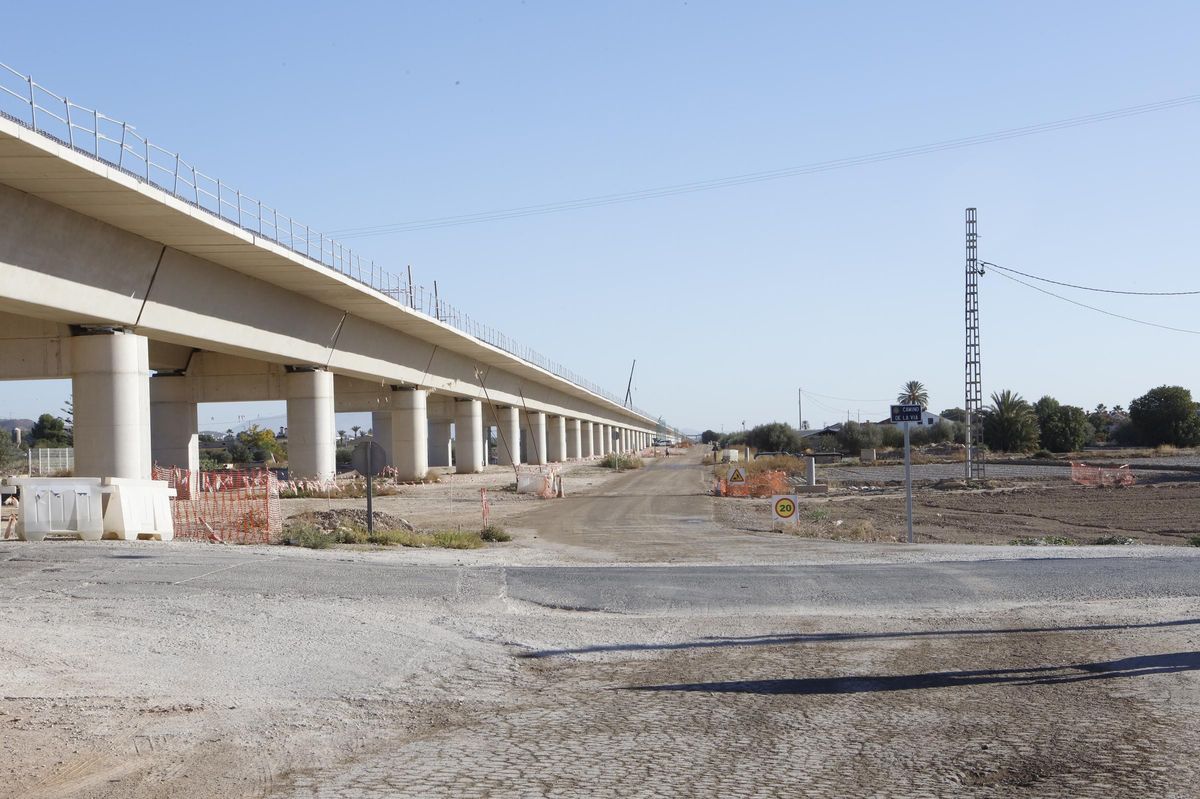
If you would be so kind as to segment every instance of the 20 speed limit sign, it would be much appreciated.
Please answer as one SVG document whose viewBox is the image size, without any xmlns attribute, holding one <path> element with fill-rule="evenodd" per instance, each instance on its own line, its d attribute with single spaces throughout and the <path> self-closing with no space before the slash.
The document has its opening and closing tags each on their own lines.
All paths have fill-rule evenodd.
<svg viewBox="0 0 1200 799">
<path fill-rule="evenodd" d="M 771 502 L 773 516 L 776 520 L 785 522 L 794 520 L 797 512 L 797 497 L 793 495 L 778 495 L 772 497 Z"/>
</svg>

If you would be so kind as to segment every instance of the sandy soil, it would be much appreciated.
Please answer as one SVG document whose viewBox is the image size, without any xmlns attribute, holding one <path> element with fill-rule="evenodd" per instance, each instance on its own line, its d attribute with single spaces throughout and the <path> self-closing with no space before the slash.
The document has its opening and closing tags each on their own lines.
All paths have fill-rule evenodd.
<svg viewBox="0 0 1200 799">
<path fill-rule="evenodd" d="M 1021 538 L 1066 538 L 1081 544 L 1092 544 L 1105 539 L 1130 539 L 1129 543 L 1187 545 L 1192 537 L 1200 535 L 1200 482 L 1149 483 L 1125 488 L 1094 488 L 1062 484 L 1046 485 L 1018 484 L 1003 488 L 980 491 L 945 491 L 925 488 L 914 492 L 914 534 L 921 543 L 1006 544 Z M 733 528 L 748 530 L 777 530 L 798 535 L 852 541 L 901 541 L 905 534 L 904 495 L 898 489 L 865 495 L 802 498 L 800 521 L 793 526 L 773 525 L 767 500 L 720 498 L 717 517 Z"/>
</svg>

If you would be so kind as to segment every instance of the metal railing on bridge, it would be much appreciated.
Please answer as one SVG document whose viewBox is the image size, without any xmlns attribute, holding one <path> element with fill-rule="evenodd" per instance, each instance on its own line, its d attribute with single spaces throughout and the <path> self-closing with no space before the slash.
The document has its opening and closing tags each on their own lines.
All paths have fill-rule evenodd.
<svg viewBox="0 0 1200 799">
<path fill-rule="evenodd" d="M 151 142 L 132 125 L 78 104 L 42 86 L 29 77 L 0 62 L 0 115 L 110 166 L 177 199 L 339 273 L 425 315 L 517 357 L 621 406 L 624 400 L 573 371 L 462 313 L 432 292 L 383 269 L 324 234 L 281 213 L 277 209 L 200 170 L 177 153 Z M 649 412 L 630 406 L 633 411 L 652 418 Z"/>
</svg>

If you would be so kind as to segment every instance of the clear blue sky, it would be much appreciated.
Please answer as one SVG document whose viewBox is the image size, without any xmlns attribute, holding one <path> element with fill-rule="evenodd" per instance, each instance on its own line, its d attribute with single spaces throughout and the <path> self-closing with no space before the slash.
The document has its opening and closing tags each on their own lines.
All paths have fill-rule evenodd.
<svg viewBox="0 0 1200 799">
<path fill-rule="evenodd" d="M 472 213 L 716 178 L 916 145 L 1200 93 L 1200 5 L 1193 3 L 924 3 L 494 2 L 472 3 L 111 3 L 19 4 L 6 9 L 0 59 L 75 100 L 120 118 L 228 182 L 324 230 Z M 963 207 L 979 206 L 981 258 L 1070 282 L 1147 290 L 1200 289 L 1193 239 L 1198 211 L 1200 106 L 1190 107 L 971 148 L 781 180 L 557 214 L 357 239 L 354 247 L 400 272 L 406 264 L 463 310 L 620 393 L 636 357 L 635 402 L 687 428 L 735 429 L 746 421 L 796 420 L 796 387 L 862 402 L 814 397 L 804 415 L 813 423 L 880 415 L 905 379 L 925 381 L 935 410 L 962 404 Z M 1047 392 L 1075 405 L 1124 404 L 1154 385 L 1173 382 L 1200 391 L 1199 336 L 1150 329 L 1073 307 L 988 274 L 982 280 L 984 393 L 1010 387 L 1033 400 Z M 1200 330 L 1200 298 L 1143 299 L 1063 291 L 1086 303 L 1157 322 Z M 0 416 L 59 408 L 68 383 L 0 385 Z M 202 410 L 202 425 L 282 410 L 229 406 Z"/>
</svg>

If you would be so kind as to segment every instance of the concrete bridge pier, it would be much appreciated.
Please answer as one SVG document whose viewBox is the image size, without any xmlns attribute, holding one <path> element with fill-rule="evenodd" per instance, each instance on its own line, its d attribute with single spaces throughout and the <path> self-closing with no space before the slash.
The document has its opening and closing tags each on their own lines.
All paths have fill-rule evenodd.
<svg viewBox="0 0 1200 799">
<path fill-rule="evenodd" d="M 428 467 L 450 467 L 453 463 L 453 440 L 450 420 L 430 420 L 428 424 Z"/>
<path fill-rule="evenodd" d="M 523 428 L 528 438 L 528 446 L 523 451 L 524 459 L 526 463 L 538 465 L 547 465 L 547 422 L 545 413 L 537 411 L 531 411 L 524 414 L 524 421 Z"/>
<path fill-rule="evenodd" d="M 312 367 L 290 367 L 285 377 L 289 476 L 295 478 L 333 479 L 336 471 L 336 440 L 333 373 Z"/>
<path fill-rule="evenodd" d="M 458 399 L 455 403 L 455 450 L 456 472 L 462 474 L 478 473 L 483 471 L 485 450 L 482 435 L 482 403 L 476 399 Z"/>
<path fill-rule="evenodd" d="M 191 386 L 186 375 L 175 373 L 161 373 L 149 378 L 152 464 L 199 471 L 198 404 L 192 400 Z"/>
<path fill-rule="evenodd" d="M 136 334 L 105 329 L 71 337 L 71 342 L 75 475 L 87 477 L 115 477 L 148 479 L 151 475 L 150 393 L 147 338 Z"/>
<path fill-rule="evenodd" d="M 392 434 L 392 411 L 372 411 L 371 418 L 372 439 L 382 447 L 386 454 L 385 465 L 390 467 L 396 465 L 392 456 L 393 449 Z"/>
<path fill-rule="evenodd" d="M 581 421 L 577 419 L 569 419 L 567 422 L 566 435 L 566 455 L 568 459 L 575 460 L 581 458 Z"/>
<path fill-rule="evenodd" d="M 589 458 L 593 457 L 594 451 L 594 423 L 590 421 L 580 421 L 580 458 Z"/>
<path fill-rule="evenodd" d="M 566 449 L 567 441 L 565 416 L 551 416 L 548 420 L 548 431 L 547 454 L 549 462 L 563 462 L 566 458 Z"/>
<path fill-rule="evenodd" d="M 392 457 L 397 473 L 397 479 L 404 481 L 423 480 L 428 474 L 429 449 L 427 403 L 427 392 L 419 389 L 400 388 L 393 391 L 392 434 Z"/>
<path fill-rule="evenodd" d="M 520 414 L 516 407 L 497 407 L 495 411 L 497 419 L 497 437 L 498 461 L 500 465 L 510 466 L 521 462 L 520 452 L 521 432 Z"/>
</svg>

